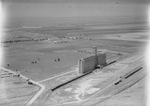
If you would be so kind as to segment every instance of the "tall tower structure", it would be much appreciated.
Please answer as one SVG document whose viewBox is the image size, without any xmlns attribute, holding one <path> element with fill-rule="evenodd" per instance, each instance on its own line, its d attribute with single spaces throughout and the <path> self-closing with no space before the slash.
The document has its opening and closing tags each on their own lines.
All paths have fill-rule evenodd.
<svg viewBox="0 0 150 106">
<path fill-rule="evenodd" d="M 95 59 L 96 62 L 95 67 L 97 66 L 98 62 L 97 51 L 97 47 L 95 46 L 93 46 L 93 48 Z"/>
<path fill-rule="evenodd" d="M 97 54 L 97 48 L 95 45 L 93 48 L 94 55 L 84 58 L 83 58 L 78 61 L 79 71 L 80 74 L 84 74 L 92 71 L 96 69 L 98 65 L 99 66 L 105 66 L 106 64 L 106 53 L 103 53 Z"/>
</svg>

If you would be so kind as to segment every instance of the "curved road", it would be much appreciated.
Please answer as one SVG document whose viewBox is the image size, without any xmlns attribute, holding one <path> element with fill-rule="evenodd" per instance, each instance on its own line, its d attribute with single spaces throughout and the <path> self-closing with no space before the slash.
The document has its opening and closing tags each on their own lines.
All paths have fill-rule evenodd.
<svg viewBox="0 0 150 106">
<path fill-rule="evenodd" d="M 25 104 L 25 106 L 29 106 L 42 94 L 45 89 L 45 86 L 42 85 L 35 81 L 34 81 L 27 77 L 21 74 L 20 73 L 20 77 L 22 77 L 22 78 L 27 80 L 30 79 L 30 82 L 34 83 L 34 84 L 39 86 L 40 88 L 40 90 L 35 94 L 37 95 L 35 95 L 29 100 L 27 104 Z M 14 74 L 15 74 L 17 73 L 13 71 L 5 68 L 1 67 L 1 69 L 5 70 Z"/>
</svg>

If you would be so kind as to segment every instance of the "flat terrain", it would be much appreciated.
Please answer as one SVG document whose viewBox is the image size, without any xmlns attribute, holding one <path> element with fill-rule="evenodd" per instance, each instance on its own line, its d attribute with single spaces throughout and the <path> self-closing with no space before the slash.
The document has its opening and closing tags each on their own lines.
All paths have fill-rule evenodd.
<svg viewBox="0 0 150 106">
<path fill-rule="evenodd" d="M 137 24 L 129 25 L 124 24 L 121 26 L 119 25 L 113 28 L 107 25 L 106 28 L 101 28 L 101 26 L 95 25 L 90 25 L 79 27 L 60 27 L 32 28 L 28 28 L 9 30 L 6 32 L 5 37 L 4 49 L 5 53 L 5 58 L 3 66 L 13 70 L 19 70 L 22 74 L 27 76 L 32 79 L 38 81 L 48 78 L 56 74 L 64 72 L 77 65 L 78 63 L 78 59 L 89 56 L 89 55 L 93 55 L 93 51 L 91 47 L 93 46 L 97 46 L 99 52 L 103 52 L 103 51 L 107 53 L 107 59 L 118 58 L 121 56 L 132 53 L 140 52 L 145 50 L 146 42 L 148 37 L 147 32 L 143 30 L 143 26 L 139 24 L 138 26 Z M 135 30 L 137 26 L 139 30 Z M 57 61 L 59 57 L 61 61 Z"/>
<path fill-rule="evenodd" d="M 0 106 L 22 106 L 28 102 L 32 97 L 33 96 L 38 92 L 39 88 L 38 86 L 34 85 L 29 85 L 26 80 L 18 76 L 18 74 L 15 74 L 3 69 L 1 69 L 0 72 Z"/>
<path fill-rule="evenodd" d="M 111 98 L 108 99 L 102 102 L 95 105 L 96 106 L 143 106 L 147 105 L 144 103 L 146 103 L 145 90 L 145 79 L 142 79 L 142 80 L 131 87 L 116 95 Z"/>
<path fill-rule="evenodd" d="M 79 75 L 78 70 L 78 59 L 86 57 L 94 54 L 92 47 L 97 45 L 98 49 L 98 53 L 102 52 L 106 52 L 107 58 L 107 62 L 115 60 L 119 61 L 125 57 L 136 54 L 143 55 L 146 48 L 147 43 L 148 39 L 148 33 L 147 35 L 146 25 L 141 23 L 122 23 L 120 24 L 105 25 L 97 24 L 74 26 L 47 27 L 35 28 L 22 28 L 18 29 L 8 30 L 4 33 L 4 40 L 3 45 L 5 53 L 5 58 L 2 67 L 4 67 L 22 74 L 32 79 L 33 80 L 38 82 L 46 87 L 45 91 L 34 101 L 33 105 L 37 106 L 42 103 L 42 105 L 50 105 L 48 101 L 48 97 L 51 97 L 50 89 L 54 87 Z M 132 93 L 128 93 L 128 90 L 124 91 L 113 97 L 103 102 L 98 101 L 96 106 L 101 106 L 101 102 L 104 106 L 132 106 L 136 105 L 138 101 L 143 104 L 139 104 L 139 106 L 143 106 L 144 100 L 139 98 L 144 95 L 144 84 L 141 88 L 141 83 L 138 82 L 136 88 L 131 90 Z M 109 69 L 107 74 L 106 74 L 105 78 L 110 76 L 110 75 L 116 73 L 112 71 L 111 74 L 108 74 L 111 69 Z M 117 70 L 123 67 L 116 66 Z M 132 59 L 135 61 L 137 58 Z M 128 101 L 129 105 L 125 102 Z M 137 92 L 135 92 L 137 88 Z"/>
<path fill-rule="evenodd" d="M 70 105 L 77 103 L 75 106 L 81 105 L 82 104 L 84 106 L 89 106 L 97 104 L 97 102 L 103 101 L 103 99 L 105 99 L 114 95 L 129 87 L 136 83 L 140 80 L 145 76 L 144 73 L 145 73 L 143 69 L 142 69 L 128 77 L 123 77 L 129 75 L 126 73 L 130 73 L 138 67 L 144 66 L 141 64 L 143 63 L 140 57 L 140 55 L 136 55 L 138 56 L 131 57 L 120 61 L 109 66 L 104 67 L 103 69 L 99 69 L 95 70 L 95 72 L 75 81 L 60 88 L 50 94 L 49 99 L 45 100 L 44 104 L 51 105 L 56 106 L 54 105 L 65 104 L 72 104 Z M 136 58 L 137 60 L 134 59 Z"/>
</svg>

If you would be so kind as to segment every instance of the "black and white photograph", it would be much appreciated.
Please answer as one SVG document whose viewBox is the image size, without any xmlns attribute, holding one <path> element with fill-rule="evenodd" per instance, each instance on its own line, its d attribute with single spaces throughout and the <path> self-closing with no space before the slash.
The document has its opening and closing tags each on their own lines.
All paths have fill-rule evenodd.
<svg viewBox="0 0 150 106">
<path fill-rule="evenodd" d="M 150 18 L 150 0 L 0 0 L 0 25 L 0 73 L 0 106 L 149 106 L 147 105 L 149 98 L 148 94 L 150 87 L 148 87 L 149 83 L 149 77 L 150 65 L 149 67 L 150 50 L 148 45 L 150 44 L 149 38 Z"/>
</svg>

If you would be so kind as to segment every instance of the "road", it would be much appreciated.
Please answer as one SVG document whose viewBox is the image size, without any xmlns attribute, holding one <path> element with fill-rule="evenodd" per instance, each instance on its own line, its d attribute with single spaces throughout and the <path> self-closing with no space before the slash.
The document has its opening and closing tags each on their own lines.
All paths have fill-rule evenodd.
<svg viewBox="0 0 150 106">
<path fill-rule="evenodd" d="M 76 70 L 72 70 L 74 71 L 71 71 L 64 73 L 56 75 L 56 76 L 45 79 L 38 82 L 39 83 L 43 85 L 45 85 L 45 89 L 42 94 L 38 96 L 38 99 L 37 97 L 35 101 L 34 99 L 34 103 L 32 102 L 33 103 L 32 106 L 39 106 L 43 105 L 48 96 L 51 94 L 51 90 L 53 86 L 54 88 L 54 85 L 46 84 L 50 82 L 51 82 L 56 79 L 60 77 L 61 76 L 76 72 Z M 54 84 L 57 85 L 57 83 Z"/>
<path fill-rule="evenodd" d="M 92 75 L 85 79 L 88 79 L 77 82 L 70 82 L 73 83 L 65 87 L 64 85 L 63 89 L 58 90 L 51 92 L 46 92 L 50 94 L 45 95 L 47 96 L 47 100 L 44 101 L 44 102 L 46 106 L 51 105 L 51 106 L 62 105 L 62 104 L 66 106 L 72 105 L 75 106 L 79 106 L 79 103 L 81 103 L 80 106 L 82 105 L 85 106 L 91 106 L 96 103 L 101 101 L 114 95 L 130 87 L 145 77 L 143 59 L 139 58 L 138 59 L 132 58 L 130 58 L 118 64 L 122 64 L 122 66 L 121 66 L 115 74 L 112 70 L 112 76 L 109 77 L 103 81 L 102 82 L 100 78 L 98 81 L 98 82 L 92 82 L 94 83 L 96 83 L 96 85 L 92 85 L 91 87 L 87 88 L 84 87 L 87 86 L 89 85 L 81 86 L 82 88 L 80 88 L 80 84 L 82 84 L 81 85 L 86 83 L 86 85 L 88 81 L 92 79 L 95 79 L 96 75 L 95 73 L 95 76 L 92 76 Z M 88 94 L 88 89 L 96 88 L 100 88 L 99 92 Z M 56 101 L 54 104 L 48 104 L 49 100 L 53 100 Z M 106 66 L 106 69 L 111 70 L 112 68 L 117 69 L 117 64 L 116 66 L 108 68 Z M 52 96 L 51 99 L 49 99 L 49 95 L 52 95 L 52 94 L 56 94 L 56 98 L 55 98 Z M 73 91 L 66 91 L 66 89 L 73 89 Z M 69 99 L 69 98 L 73 98 L 75 97 L 77 99 Z M 124 67 L 121 67 L 125 65 L 125 69 Z M 66 94 L 70 96 L 68 97 L 66 95 Z M 99 77 L 102 75 L 100 74 L 98 75 L 100 75 Z M 58 103 L 57 101 L 57 97 L 58 99 Z M 62 99 L 59 100 L 59 97 L 60 98 Z M 107 77 L 109 75 L 108 73 Z M 93 83 L 91 82 L 89 82 L 89 83 Z M 56 102 L 58 104 L 55 104 Z M 100 99 L 95 99 L 98 98 Z M 134 61 L 131 61 L 132 60 Z"/>
<path fill-rule="evenodd" d="M 55 78 L 62 76 L 66 74 L 68 74 L 73 72 L 75 71 L 71 71 L 57 75 L 53 77 L 52 77 L 39 81 L 39 83 L 44 83 L 42 82 L 48 81 Z"/>
<path fill-rule="evenodd" d="M 75 95 L 78 96 L 78 97 L 80 101 L 83 106 L 89 106 L 96 103 L 104 100 L 105 99 L 110 97 L 115 94 L 120 92 L 125 89 L 133 85 L 140 80 L 145 76 L 143 69 L 140 69 L 140 71 L 136 72 L 139 68 L 139 67 L 143 67 L 143 63 L 142 63 L 141 59 L 136 60 L 136 62 L 128 63 L 129 62 L 131 62 L 129 58 L 129 61 L 128 60 L 122 63 L 123 64 L 129 64 L 130 67 L 123 68 L 122 66 L 123 71 L 120 72 L 122 73 L 118 73 L 113 76 L 112 79 L 108 78 L 106 82 L 105 80 L 105 84 L 104 84 L 101 82 L 100 81 L 97 87 L 101 88 L 100 89 L 98 92 L 91 95 L 88 95 L 87 97 L 83 95 L 83 96 L 82 100 L 79 96 L 82 96 L 80 95 L 85 93 L 80 93 Z M 34 81 L 30 79 L 30 82 L 34 83 L 34 84 L 39 86 L 40 88 L 40 90 L 29 100 L 25 106 L 38 106 L 45 105 L 47 106 L 51 104 L 48 104 L 50 95 L 56 91 L 52 92 L 51 90 L 52 86 L 50 83 L 55 81 L 54 79 L 58 78 L 66 74 L 72 73 L 75 71 L 71 71 L 69 72 L 63 73 L 55 76 L 53 77 L 48 78 L 38 82 Z M 0 68 L 15 74 L 17 73 L 15 72 L 5 68 Z M 68 105 L 75 103 L 78 101 L 73 102 L 72 100 L 72 102 L 68 102 L 62 103 Z M 21 77 L 24 79 L 28 80 L 29 78 L 20 74 L 20 78 Z M 59 93 L 60 95 L 62 90 L 63 91 L 65 89 L 61 89 Z M 57 81 L 56 84 L 54 85 L 57 85 Z M 106 69 L 108 69 L 107 66 Z M 119 70 L 121 70 L 120 67 Z M 72 83 L 74 82 L 70 82 Z M 71 84 L 73 85 L 75 84 Z M 56 103 L 55 105 L 57 105 Z M 77 103 L 76 105 L 78 105 Z M 97 98 L 99 99 L 96 99 Z"/>
<path fill-rule="evenodd" d="M 34 81 L 31 79 L 21 74 L 20 73 L 20 77 L 21 77 L 26 80 L 28 80 L 34 84 L 40 87 L 40 90 L 26 103 L 25 106 L 29 106 L 34 105 L 32 104 L 36 101 L 38 101 L 38 102 L 34 103 L 37 105 L 36 103 L 38 103 L 39 105 L 39 100 L 38 98 L 40 97 L 40 101 L 44 101 L 45 95 L 48 94 L 50 93 L 48 92 L 52 89 L 51 88 L 50 86 L 46 86 L 46 87 L 41 83 L 43 83 L 47 81 L 49 81 L 53 79 L 57 78 L 66 74 L 72 73 L 76 71 L 74 70 L 72 71 L 71 71 L 57 75 L 56 76 L 45 79 L 38 82 Z M 13 71 L 9 69 L 7 69 L 3 67 L 0 68 L 4 70 L 5 70 L 14 74 L 18 74 L 18 73 Z M 42 94 L 43 94 L 41 97 L 39 96 Z"/>
<path fill-rule="evenodd" d="M 46 87 L 41 84 L 37 82 L 32 80 L 29 78 L 21 74 L 20 73 L 20 77 L 21 77 L 26 80 L 30 79 L 30 83 L 31 82 L 36 85 L 40 87 L 40 89 L 27 103 L 27 104 L 24 105 L 26 106 L 30 106 L 39 96 L 40 95 L 42 94 L 45 89 L 45 88 Z M 14 74 L 18 74 L 17 73 L 11 70 L 1 67 L 1 69 L 5 70 Z"/>
</svg>

